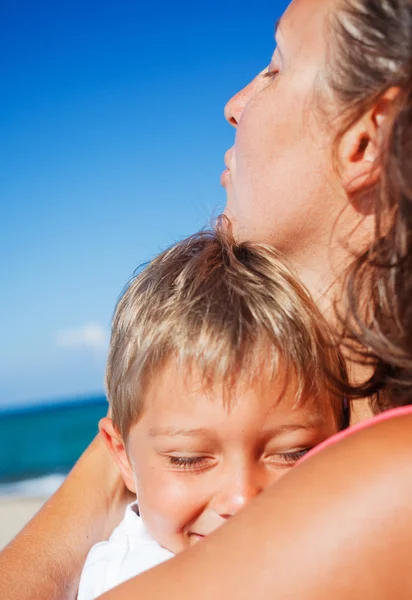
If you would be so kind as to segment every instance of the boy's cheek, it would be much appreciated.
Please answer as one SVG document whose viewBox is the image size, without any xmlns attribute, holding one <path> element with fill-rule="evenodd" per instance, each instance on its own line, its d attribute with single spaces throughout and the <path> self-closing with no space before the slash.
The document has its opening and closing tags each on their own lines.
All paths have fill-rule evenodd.
<svg viewBox="0 0 412 600">
<path fill-rule="evenodd" d="M 175 481 L 162 481 L 162 483 L 152 481 L 152 485 L 146 485 L 140 480 L 141 490 L 138 494 L 139 509 L 141 517 L 152 536 L 163 546 L 175 553 L 181 551 L 188 546 L 188 540 L 186 535 L 187 529 L 205 507 L 204 499 L 199 498 L 192 486 L 187 486 Z"/>
</svg>

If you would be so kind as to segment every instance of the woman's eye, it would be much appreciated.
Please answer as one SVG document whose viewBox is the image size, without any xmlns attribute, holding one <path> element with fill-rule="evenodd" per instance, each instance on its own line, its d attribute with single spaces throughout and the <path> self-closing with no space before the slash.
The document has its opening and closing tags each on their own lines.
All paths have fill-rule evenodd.
<svg viewBox="0 0 412 600">
<path fill-rule="evenodd" d="M 180 456 L 167 456 L 170 465 L 178 469 L 185 470 L 200 471 L 208 467 L 210 464 L 211 459 L 209 457 L 203 456 L 186 457 Z"/>
<path fill-rule="evenodd" d="M 269 66 L 264 74 L 264 77 L 267 78 L 271 79 L 275 79 L 279 73 L 280 72 L 276 69 Z"/>
</svg>

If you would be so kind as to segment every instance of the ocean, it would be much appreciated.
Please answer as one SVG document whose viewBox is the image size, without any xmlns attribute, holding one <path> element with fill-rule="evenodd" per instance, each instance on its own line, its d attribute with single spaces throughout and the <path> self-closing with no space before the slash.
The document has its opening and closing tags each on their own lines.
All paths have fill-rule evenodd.
<svg viewBox="0 0 412 600">
<path fill-rule="evenodd" d="M 24 408 L 0 410 L 0 495 L 14 495 L 36 497 L 45 497 L 54 492 L 84 450 L 96 434 L 98 421 L 107 413 L 107 402 L 104 395 Z"/>
</svg>

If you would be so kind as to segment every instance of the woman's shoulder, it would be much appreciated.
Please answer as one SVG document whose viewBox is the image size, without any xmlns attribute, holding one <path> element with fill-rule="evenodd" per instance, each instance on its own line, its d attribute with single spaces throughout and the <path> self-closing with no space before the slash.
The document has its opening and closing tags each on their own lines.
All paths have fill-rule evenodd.
<svg viewBox="0 0 412 600">
<path fill-rule="evenodd" d="M 292 597 L 322 600 L 332 597 L 337 600 L 372 598 L 379 600 L 390 597 L 405 600 L 412 597 L 411 560 L 412 533 L 412 407 L 394 410 L 344 432 L 319 449 L 297 466 L 272 489 L 266 503 L 265 526 L 267 532 L 274 522 L 273 531 L 282 546 L 282 551 L 272 559 L 283 560 L 285 553 L 291 561 L 299 546 L 300 576 L 305 585 L 295 582 L 290 587 Z M 293 574 L 291 569 L 285 582 L 285 591 L 297 569 Z M 314 568 L 322 563 L 322 573 Z M 282 530 L 282 519 L 287 523 Z M 269 516 L 270 507 L 275 509 Z M 287 521 L 288 514 L 294 517 Z"/>
<path fill-rule="evenodd" d="M 410 541 L 412 545 L 412 405 L 390 410 L 360 424 L 339 433 L 318 446 L 295 467 L 297 482 L 308 481 L 316 487 L 316 503 L 323 512 L 338 511 L 341 516 L 346 515 L 347 519 L 357 519 L 356 515 L 360 515 L 359 530 L 373 529 L 378 521 L 385 530 L 385 536 L 400 540 L 405 532 L 403 528 L 407 528 Z M 371 530 L 365 538 L 371 541 Z"/>
<path fill-rule="evenodd" d="M 369 455 L 373 448 L 385 451 L 389 444 L 412 446 L 412 405 L 408 405 L 386 411 L 372 418 L 348 428 L 329 438 L 315 448 L 303 458 L 300 462 L 304 462 L 320 452 L 341 442 L 345 442 L 345 447 L 354 445 L 355 447 L 358 443 L 367 444 Z"/>
</svg>

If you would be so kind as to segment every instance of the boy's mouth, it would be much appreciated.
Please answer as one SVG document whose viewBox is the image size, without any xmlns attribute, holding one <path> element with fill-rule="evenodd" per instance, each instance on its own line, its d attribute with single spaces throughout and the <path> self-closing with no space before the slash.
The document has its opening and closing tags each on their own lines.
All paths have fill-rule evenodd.
<svg viewBox="0 0 412 600">
<path fill-rule="evenodd" d="M 197 543 L 207 536 L 205 536 L 205 535 L 193 532 L 192 531 L 189 535 L 189 541 L 190 545 L 193 545 Z"/>
<path fill-rule="evenodd" d="M 189 525 L 186 531 L 186 538 L 191 546 L 205 538 L 225 523 L 226 519 L 221 516 L 211 509 L 206 509 L 196 520 Z"/>
</svg>

